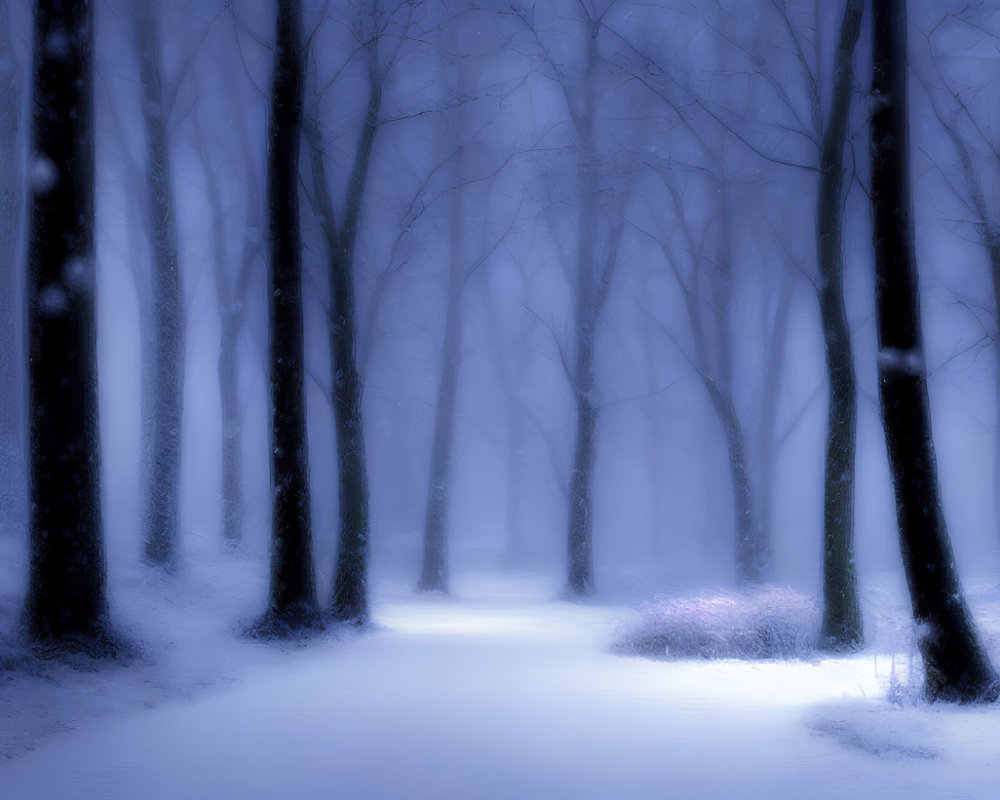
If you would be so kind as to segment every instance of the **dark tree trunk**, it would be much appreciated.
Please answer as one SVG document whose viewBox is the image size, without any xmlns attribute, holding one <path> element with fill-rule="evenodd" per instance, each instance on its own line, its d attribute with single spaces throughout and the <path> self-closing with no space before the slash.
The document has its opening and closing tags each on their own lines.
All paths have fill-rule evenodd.
<svg viewBox="0 0 1000 800">
<path fill-rule="evenodd" d="M 369 44 L 369 97 L 364 125 L 360 135 L 348 184 L 343 219 L 338 227 L 328 187 L 319 121 L 314 120 L 306 127 L 310 145 L 315 197 L 328 249 L 331 302 L 330 335 L 337 445 L 340 527 L 331 614 L 335 620 L 355 624 L 366 624 L 370 616 L 368 600 L 368 566 L 370 554 L 367 475 L 362 405 L 363 389 L 357 362 L 357 329 L 354 282 L 354 261 L 357 237 L 371 159 L 378 128 L 382 94 L 382 78 L 378 71 L 377 41 Z"/>
<path fill-rule="evenodd" d="M 101 504 L 95 303 L 93 87 L 92 82 L 93 4 L 82 0 L 55 2 L 40 0 L 35 6 L 32 131 L 33 175 L 31 194 L 28 290 L 31 509 L 30 516 L 30 572 L 23 620 L 31 640 L 47 648 L 81 650 L 100 656 L 114 655 L 119 648 L 108 622 Z"/>
<path fill-rule="evenodd" d="M 304 346 L 301 274 L 301 242 L 298 196 L 298 174 L 304 78 L 300 4 L 298 0 L 278 0 L 268 147 L 268 193 L 271 248 L 269 268 L 270 304 L 270 377 L 272 416 L 272 454 L 273 510 L 270 593 L 269 608 L 257 630 L 264 635 L 286 635 L 319 625 L 319 616 L 312 555 L 308 447 L 304 385 Z"/>
<path fill-rule="evenodd" d="M 354 265 L 355 244 L 368 167 L 376 133 L 382 86 L 374 74 L 367 116 L 358 155 L 351 178 L 344 225 L 340 239 L 340 250 L 329 266 L 332 302 L 331 342 L 339 481 L 340 531 L 336 573 L 332 601 L 332 614 L 336 620 L 365 624 L 369 618 L 368 595 L 369 529 L 367 472 L 362 405 L 362 386 L 357 364 Z"/>
<path fill-rule="evenodd" d="M 876 264 L 876 304 L 879 347 L 880 400 L 890 468 L 893 480 L 901 549 L 925 672 L 925 694 L 928 699 L 961 702 L 992 701 L 998 696 L 998 679 L 983 648 L 962 591 L 943 514 L 932 435 L 922 337 L 912 219 L 907 106 L 907 35 L 906 8 L 904 0 L 873 0 L 873 61 L 871 139 L 873 233 Z"/>
<path fill-rule="evenodd" d="M 6 55 L 0 61 L 0 288 L 0 366 L 0 520 L 9 520 L 20 526 L 23 512 L 23 404 L 24 382 L 21 329 L 23 318 L 20 311 L 22 300 L 18 263 L 21 252 L 21 234 L 23 163 L 22 137 L 20 131 L 22 96 L 19 85 L 19 69 L 15 59 L 6 2 L 0 0 L 0 51 Z"/>
<path fill-rule="evenodd" d="M 853 55 L 860 33 L 863 0 L 847 0 L 835 58 L 833 100 L 822 142 L 816 225 L 819 273 L 818 296 L 823 329 L 829 390 L 824 493 L 824 546 L 823 569 L 824 608 L 820 644 L 828 650 L 855 650 L 863 644 L 862 621 L 859 602 L 853 544 L 856 431 L 856 383 L 850 332 L 845 307 L 843 287 L 843 155 L 853 82 Z"/>
<path fill-rule="evenodd" d="M 151 563 L 169 568 L 175 564 L 177 552 L 184 365 L 184 307 L 178 256 L 177 228 L 170 179 L 169 149 L 165 115 L 167 111 L 163 86 L 159 35 L 155 14 L 148 0 L 142 0 L 136 12 L 135 22 L 139 56 L 147 155 L 146 172 L 152 269 L 152 303 L 150 320 L 153 327 L 150 376 L 154 384 L 148 394 L 150 418 L 143 421 L 144 435 L 150 438 L 146 451 L 151 462 L 144 471 L 148 482 L 144 489 L 144 555 Z"/>
</svg>

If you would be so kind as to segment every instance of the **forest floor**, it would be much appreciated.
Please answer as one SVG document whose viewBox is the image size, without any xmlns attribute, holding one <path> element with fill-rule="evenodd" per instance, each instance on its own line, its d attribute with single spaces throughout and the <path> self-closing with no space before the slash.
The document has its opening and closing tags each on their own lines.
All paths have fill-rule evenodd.
<svg viewBox="0 0 1000 800">
<path fill-rule="evenodd" d="M 116 594 L 121 617 L 142 642 L 148 656 L 131 665 L 89 671 L 54 665 L 0 670 L 0 798 L 32 799 L 331 798 L 346 800 L 635 800 L 647 798 L 789 798 L 993 798 L 1000 764 L 1000 709 L 929 706 L 913 701 L 907 690 L 907 648 L 891 656 L 872 649 L 851 658 L 774 662 L 657 661 L 613 655 L 608 646 L 636 617 L 630 609 L 556 602 L 551 582 L 536 576 L 467 575 L 457 580 L 454 599 L 417 597 L 400 586 L 382 586 L 377 594 L 374 632 L 332 635 L 298 646 L 251 643 L 231 635 L 232 619 L 253 607 L 261 585 L 236 581 L 237 569 L 219 565 L 150 582 L 137 571 Z M 884 644 L 892 640 L 884 626 L 873 633 Z M 209 594 L 230 604 L 204 602 Z"/>
</svg>

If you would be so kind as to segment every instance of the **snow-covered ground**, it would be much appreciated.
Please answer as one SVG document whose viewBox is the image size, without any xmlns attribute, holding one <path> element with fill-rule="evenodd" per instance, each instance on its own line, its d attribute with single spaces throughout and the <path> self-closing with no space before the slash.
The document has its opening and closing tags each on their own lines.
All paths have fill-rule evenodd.
<svg viewBox="0 0 1000 800">
<path fill-rule="evenodd" d="M 643 798 L 994 798 L 1000 761 L 1000 709 L 894 704 L 885 699 L 893 664 L 904 685 L 907 654 L 874 654 L 812 662 L 667 662 L 615 656 L 608 646 L 635 615 L 625 608 L 555 603 L 552 581 L 536 576 L 460 575 L 454 599 L 415 597 L 401 586 L 381 585 L 376 598 L 377 631 L 278 647 L 242 641 L 230 633 L 233 620 L 256 609 L 263 585 L 235 579 L 251 572 L 237 560 L 151 582 L 137 569 L 117 592 L 119 615 L 145 644 L 148 660 L 89 673 L 49 664 L 35 673 L 0 671 L 0 798 L 170 798 L 315 798 L 409 800 L 639 800 Z"/>
</svg>

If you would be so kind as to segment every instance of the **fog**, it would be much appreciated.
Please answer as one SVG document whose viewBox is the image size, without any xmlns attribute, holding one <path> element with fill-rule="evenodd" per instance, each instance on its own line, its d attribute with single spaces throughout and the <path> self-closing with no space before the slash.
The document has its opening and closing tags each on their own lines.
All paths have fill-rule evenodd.
<svg viewBox="0 0 1000 800">
<path fill-rule="evenodd" d="M 699 269 L 677 225 L 710 239 L 716 207 L 702 172 L 732 184 L 734 264 L 725 318 L 732 349 L 733 389 L 773 542 L 772 578 L 811 587 L 818 579 L 822 517 L 823 354 L 816 302 L 812 183 L 815 154 L 797 126 L 809 103 L 787 30 L 768 3 L 731 3 L 707 9 L 666 3 L 593 9 L 603 20 L 593 91 L 602 216 L 624 215 L 626 223 L 606 308 L 596 330 L 595 396 L 600 416 L 594 483 L 595 569 L 604 583 L 650 568 L 662 581 L 684 575 L 725 581 L 731 574 L 733 529 L 725 440 L 692 363 L 691 327 L 681 303 L 677 276 Z M 575 411 L 564 365 L 573 350 L 572 273 L 578 234 L 577 140 L 569 107 L 583 96 L 579 9 L 545 5 L 519 15 L 490 3 L 479 9 L 422 5 L 380 9 L 387 24 L 384 108 L 362 213 L 356 276 L 376 569 L 412 570 L 419 547 L 447 296 L 448 198 L 456 135 L 469 178 L 461 213 L 466 259 L 478 263 L 464 287 L 449 533 L 455 563 L 520 563 L 560 572 Z M 234 272 L 247 241 L 267 235 L 263 209 L 248 209 L 247 180 L 262 200 L 271 32 L 270 10 L 254 2 L 222 7 L 175 3 L 160 10 L 164 77 L 176 97 L 168 119 L 186 320 L 181 539 L 218 535 L 221 464 L 218 380 L 219 305 L 216 270 Z M 933 112 L 949 87 L 969 102 L 970 116 L 956 122 L 988 141 L 992 68 L 982 55 L 994 15 L 914 3 L 913 114 L 915 201 L 932 402 L 946 511 L 960 561 L 972 563 L 995 549 L 995 324 L 988 266 L 954 147 Z M 134 551 L 138 522 L 143 305 L 148 303 L 149 256 L 141 196 L 144 142 L 130 4 L 109 2 L 98 8 L 96 70 L 101 424 L 109 551 Z M 852 143 L 859 164 L 845 200 L 847 305 L 860 384 L 856 541 L 861 568 L 892 568 L 895 550 L 892 504 L 876 402 L 872 271 L 865 195 L 864 148 Z M 306 5 L 305 26 L 312 37 L 307 92 L 327 125 L 330 178 L 341 192 L 364 109 L 363 71 L 354 37 L 372 13 L 361 3 L 323 9 Z M 319 571 L 328 571 L 337 519 L 324 268 L 306 177 L 302 177 L 310 459 Z M 264 553 L 268 539 L 265 263 L 257 251 L 243 293 L 246 315 L 238 343 L 248 549 Z M 828 59 L 836 25 L 805 4 L 788 13 L 811 58 Z M 7 9 L 22 112 L 26 109 L 29 23 L 25 8 Z M 788 306 L 773 395 L 767 396 L 768 339 L 783 304 Z M 662 171 L 672 168 L 684 208 L 681 221 L 663 189 Z M 208 207 L 206 164 L 220 188 L 221 219 Z M 13 358 L 4 380 L 23 399 L 24 371 Z M 7 451 L 23 451 L 21 425 L 6 425 Z M 863 134 L 864 106 L 856 100 L 850 123 L 852 140 Z M 760 436 L 767 401 L 776 404 L 770 442 Z M 610 222 L 598 222 L 597 247 L 608 245 Z M 984 181 L 995 177 L 995 159 L 985 152 Z M 466 94 L 454 86 L 460 63 Z"/>
<path fill-rule="evenodd" d="M 725 409 L 739 428 L 754 523 L 763 538 L 761 579 L 818 598 L 822 592 L 827 376 L 819 303 L 816 222 L 821 143 L 833 94 L 841 2 L 550 0 L 544 2 L 303 0 L 305 126 L 319 130 L 325 181 L 319 188 L 310 136 L 302 136 L 298 155 L 307 441 L 314 562 L 321 606 L 333 592 L 340 524 L 331 319 L 331 259 L 320 192 L 328 194 L 337 226 L 349 216 L 373 84 L 382 90 L 354 242 L 355 358 L 362 384 L 375 618 L 384 586 L 415 588 L 421 575 L 435 434 L 446 374 L 454 376 L 453 427 L 443 488 L 447 571 L 473 597 L 490 574 L 532 575 L 553 598 L 567 585 L 567 540 L 580 466 L 580 409 L 593 407 L 596 421 L 591 471 L 593 584 L 598 602 L 631 605 L 655 595 L 743 585 L 737 551 L 741 516 Z M 261 0 L 151 3 L 160 41 L 161 104 L 144 98 L 137 33 L 143 2 L 103 0 L 95 5 L 96 286 L 103 521 L 113 615 L 127 585 L 164 580 L 143 558 L 143 512 L 151 472 L 150 427 L 158 409 L 152 376 L 157 343 L 156 250 L 147 184 L 149 116 L 163 121 L 176 232 L 183 343 L 177 579 L 213 563 L 225 572 L 220 584 L 263 612 L 272 539 L 268 158 L 275 5 Z M 993 584 L 1000 530 L 1000 416 L 996 280 L 989 247 L 1000 235 L 1000 158 L 994 126 L 1000 106 L 1000 14 L 986 3 L 910 0 L 910 161 L 926 365 L 943 507 L 961 576 Z M 0 596 L 14 615 L 26 578 L 28 528 L 27 207 L 40 165 L 30 146 L 32 25 L 30 4 L 0 0 L 0 423 L 0 534 L 11 559 Z M 880 413 L 869 163 L 871 20 L 866 8 L 854 57 L 843 163 L 844 297 L 858 386 L 854 548 L 861 581 L 903 580 L 896 512 Z M 224 440 L 229 435 L 239 456 L 238 541 L 225 536 Z M 221 355 L 228 329 L 232 344 L 235 416 L 225 420 Z"/>
<path fill-rule="evenodd" d="M 356 276 L 376 569 L 412 571 L 419 550 L 445 318 L 452 163 L 460 149 L 466 174 L 459 233 L 470 273 L 462 289 L 453 486 L 449 490 L 449 538 L 454 561 L 482 566 L 515 563 L 561 572 L 575 414 L 566 365 L 574 352 L 573 273 L 579 234 L 576 108 L 592 92 L 599 195 L 596 248 L 610 247 L 614 217 L 625 219 L 608 299 L 596 329 L 594 399 L 600 410 L 593 483 L 595 564 L 600 583 L 616 583 L 635 571 L 652 571 L 658 579 L 729 580 L 734 532 L 725 440 L 701 382 L 678 280 L 691 280 L 720 237 L 712 181 L 727 181 L 732 198 L 732 285 L 698 301 L 725 326 L 708 346 L 730 350 L 734 401 L 746 434 L 757 499 L 773 542 L 770 578 L 813 588 L 820 568 L 825 383 L 813 236 L 815 152 L 808 139 L 808 93 L 792 42 L 813 60 L 823 97 L 836 22 L 804 5 L 788 10 L 791 31 L 768 3 L 729 3 L 701 10 L 685 3 L 593 8 L 602 21 L 591 88 L 584 87 L 579 8 L 418 5 L 379 8 L 385 26 L 384 103 L 361 217 Z M 247 548 L 263 555 L 269 539 L 264 214 L 264 159 L 272 32 L 270 9 L 250 2 L 224 6 L 176 3 L 159 10 L 164 80 L 174 99 L 167 118 L 185 311 L 181 540 L 219 535 L 221 465 L 218 375 L 220 269 L 239 287 L 245 312 L 237 346 Z M 927 361 L 946 512 L 960 562 L 974 564 L 995 550 L 996 336 L 987 253 L 977 240 L 978 218 L 941 116 L 971 141 L 988 197 L 997 171 L 988 144 L 994 70 L 984 54 L 995 15 L 916 3 L 911 10 L 913 173 Z M 150 255 L 141 186 L 145 147 L 131 4 L 107 2 L 98 9 L 96 59 L 98 247 L 101 434 L 109 553 L 135 551 L 139 525 L 144 309 L 149 303 Z M 856 540 L 862 569 L 895 568 L 893 507 L 877 410 L 872 271 L 861 97 L 856 93 L 849 125 L 851 155 L 857 163 L 846 196 L 845 282 L 860 394 Z M 306 112 L 322 115 L 333 196 L 342 195 L 367 93 L 356 37 L 375 18 L 364 4 L 306 7 L 304 25 L 313 42 L 308 64 Z M 328 573 L 336 526 L 336 471 L 327 326 L 329 298 L 318 224 L 303 166 L 302 193 L 309 451 L 318 569 Z M 30 19 L 17 3 L 7 10 L 19 104 L 18 149 L 25 152 Z M 23 413 L 14 402 L 5 413 L 5 486 L 23 486 Z M 11 264 L 4 332 L 22 353 L 20 309 L 24 271 Z M 7 356 L 7 396 L 25 403 L 23 358 Z M 23 494 L 9 490 L 6 503 L 14 519 L 24 519 Z M 220 208 L 211 209 L 205 168 L 217 186 Z M 860 46 L 857 74 L 864 76 L 867 47 Z M 236 276 L 249 248 L 248 277 Z"/>
</svg>

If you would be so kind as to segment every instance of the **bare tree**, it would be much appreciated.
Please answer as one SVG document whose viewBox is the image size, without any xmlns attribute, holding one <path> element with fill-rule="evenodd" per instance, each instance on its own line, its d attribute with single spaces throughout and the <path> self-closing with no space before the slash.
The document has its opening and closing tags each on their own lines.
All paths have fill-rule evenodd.
<svg viewBox="0 0 1000 800">
<path fill-rule="evenodd" d="M 670 210 L 664 209 L 666 218 L 674 220 L 679 236 L 671 237 L 663 233 L 653 236 L 676 280 L 681 293 L 693 344 L 693 354 L 683 350 L 685 357 L 700 379 L 722 429 L 726 444 L 735 518 L 735 556 L 737 577 L 741 582 L 754 583 L 763 580 L 770 553 L 769 540 L 761 520 L 757 491 L 754 484 L 745 425 L 737 407 L 733 378 L 734 355 L 731 313 L 734 275 L 732 212 L 729 186 L 713 171 L 698 170 L 687 176 L 674 174 L 664 164 L 657 164 L 669 198 Z M 713 220 L 693 218 L 685 212 L 684 183 L 688 180 L 706 178 L 718 203 Z M 667 326 L 662 326 L 668 336 L 672 336 Z"/>
<path fill-rule="evenodd" d="M 467 269 L 464 239 L 468 232 L 463 222 L 465 194 L 463 187 L 465 172 L 463 166 L 462 145 L 459 141 L 459 151 L 455 156 L 455 185 L 449 203 L 449 238 L 445 320 L 430 464 L 421 572 L 417 587 L 419 591 L 448 592 L 447 533 L 447 515 L 451 475 L 462 326 L 462 298 Z"/>
<path fill-rule="evenodd" d="M 576 403 L 576 429 L 573 464 L 571 471 L 569 497 L 567 593 L 572 596 L 585 596 L 594 593 L 593 560 L 592 479 L 596 444 L 597 408 L 594 396 L 594 350 L 597 320 L 603 304 L 595 286 L 595 241 L 598 210 L 598 161 L 594 131 L 597 106 L 598 37 L 601 19 L 594 19 L 586 6 L 581 5 L 584 17 L 582 31 L 585 53 L 579 97 L 570 99 L 568 84 L 562 85 L 579 140 L 578 171 L 580 209 L 578 223 L 577 267 L 574 290 L 575 363 L 572 368 L 571 381 Z"/>
<path fill-rule="evenodd" d="M 495 172 L 485 176 L 472 172 L 469 155 L 475 144 L 471 99 L 476 92 L 473 56 L 456 46 L 444 53 L 444 70 L 450 77 L 448 91 L 453 107 L 450 112 L 452 129 L 448 137 L 451 186 L 447 188 L 448 216 L 448 236 L 445 314 L 431 451 L 425 519 L 421 573 L 417 586 L 418 591 L 448 591 L 448 515 L 451 492 L 456 410 L 463 330 L 463 299 L 468 281 L 491 253 L 485 252 L 476 257 L 470 241 L 485 229 L 482 218 L 487 202 L 482 196 L 473 194 L 475 186 L 495 176 Z M 450 44 L 457 45 L 462 35 L 467 32 L 459 17 L 451 18 Z"/>
<path fill-rule="evenodd" d="M 312 553 L 310 489 L 304 377 L 301 246 L 298 193 L 298 174 L 304 86 L 304 53 L 301 35 L 301 10 L 299 0 L 278 0 L 268 140 L 268 197 L 270 236 L 269 280 L 270 312 L 270 372 L 272 427 L 271 451 L 272 455 L 273 510 L 269 609 L 251 632 L 262 636 L 285 636 L 320 626 Z"/>
<path fill-rule="evenodd" d="M 503 338 L 503 326 L 499 312 L 504 300 L 488 280 L 482 282 L 483 304 L 488 315 L 490 331 L 497 337 L 496 350 L 497 375 L 507 402 L 506 484 L 505 491 L 506 531 L 505 560 L 509 566 L 520 566 L 525 558 L 525 541 L 523 500 L 526 468 L 529 463 L 525 453 L 528 443 L 526 420 L 528 414 L 519 377 L 523 375 L 526 367 L 526 354 L 532 318 L 526 309 L 528 300 L 527 279 L 522 271 L 519 276 L 517 336 L 511 348 Z M 561 476 L 565 470 L 556 469 L 556 474 Z M 512 348 L 513 353 L 503 352 Z"/>
<path fill-rule="evenodd" d="M 878 371 L 882 417 L 895 496 L 901 549 L 925 672 L 925 696 L 930 700 L 961 702 L 994 701 L 1000 694 L 1000 684 L 982 644 L 965 601 L 942 509 L 928 399 L 918 288 L 909 169 L 909 132 L 907 86 L 907 17 L 905 0 L 873 0 L 871 156 L 872 168 L 871 190 L 876 277 L 876 302 L 879 349 Z"/>
<path fill-rule="evenodd" d="M 356 304 L 355 300 L 356 246 L 374 146 L 379 127 L 384 85 L 388 72 L 380 60 L 380 41 L 386 24 L 372 7 L 370 18 L 375 30 L 358 32 L 368 85 L 368 94 L 363 124 L 350 165 L 345 197 L 338 213 L 331 197 L 321 123 L 317 112 L 306 121 L 305 132 L 309 148 L 314 199 L 324 238 L 326 250 L 332 307 L 330 313 L 331 369 L 333 377 L 333 402 L 337 433 L 338 490 L 340 523 L 337 561 L 332 600 L 332 617 L 338 621 L 366 624 L 370 616 L 368 597 L 368 567 L 370 554 L 367 469 L 363 416 L 363 387 L 358 366 Z"/>
<path fill-rule="evenodd" d="M 853 547 L 857 393 L 850 329 L 844 300 L 843 239 L 845 144 L 853 91 L 853 61 L 865 0 L 846 0 L 832 62 L 829 109 L 824 111 L 823 84 L 818 48 L 812 53 L 807 47 L 808 38 L 821 36 L 820 5 L 814 7 L 811 31 L 792 19 L 792 10 L 781 0 L 770 2 L 787 52 L 792 55 L 797 80 L 789 81 L 775 68 L 768 72 L 763 65 L 751 67 L 751 74 L 771 88 L 783 117 L 769 123 L 796 134 L 795 141 L 805 144 L 807 156 L 800 158 L 793 149 L 787 153 L 763 151 L 734 129 L 732 136 L 767 161 L 784 168 L 792 167 L 815 176 L 816 198 L 815 217 L 817 273 L 816 287 L 824 338 L 828 385 L 828 405 L 824 489 L 823 587 L 824 611 L 821 645 L 831 649 L 856 649 L 863 641 Z M 773 431 L 774 397 L 765 400 L 765 421 Z M 785 327 L 779 313 L 774 329 L 775 335 Z M 772 388 L 776 383 L 769 379 L 764 385 Z"/>
<path fill-rule="evenodd" d="M 602 193 L 610 194 L 604 180 L 607 164 L 598 148 L 597 131 L 601 88 L 601 69 L 609 63 L 601 58 L 600 41 L 604 18 L 613 5 L 579 2 L 571 17 L 573 27 L 567 30 L 574 47 L 575 65 L 564 64 L 546 37 L 546 24 L 538 24 L 539 8 L 512 6 L 512 10 L 532 39 L 563 102 L 571 128 L 576 162 L 574 198 L 576 206 L 576 261 L 571 279 L 573 343 L 564 361 L 575 407 L 575 428 L 572 466 L 569 475 L 566 597 L 584 598 L 595 591 L 593 559 L 593 475 L 596 455 L 599 406 L 596 396 L 595 357 L 596 335 L 617 260 L 623 220 L 623 207 L 611 210 L 602 206 Z M 611 193 L 617 206 L 623 197 L 612 189 Z"/>
<path fill-rule="evenodd" d="M 261 253 L 261 200 L 257 169 L 243 113 L 240 108 L 233 108 L 234 124 L 242 169 L 240 173 L 245 191 L 245 217 L 237 256 L 232 257 L 227 239 L 227 228 L 219 166 L 209 151 L 203 135 L 199 137 L 198 153 L 206 179 L 206 189 L 212 221 L 212 243 L 217 303 L 220 321 L 220 340 L 217 366 L 220 396 L 222 491 L 221 527 L 224 541 L 232 549 L 242 541 L 244 514 L 243 452 L 243 417 L 240 393 L 240 374 L 239 343 L 246 324 L 246 308 L 249 286 Z M 231 76 L 227 73 L 229 92 L 235 93 Z"/>
<path fill-rule="evenodd" d="M 717 96 L 706 96 L 672 63 L 661 61 L 661 52 L 646 53 L 642 46 L 643 33 L 627 29 L 621 19 L 609 20 L 605 27 L 623 46 L 620 66 L 650 97 L 661 103 L 663 118 L 671 128 L 670 149 L 644 147 L 643 159 L 650 172 L 658 176 L 665 191 L 656 231 L 640 230 L 660 248 L 680 290 L 692 344 L 691 352 L 681 344 L 685 358 L 700 379 L 722 431 L 727 452 L 734 516 L 736 574 L 740 582 L 755 583 L 765 578 L 771 555 L 770 537 L 763 514 L 766 507 L 759 475 L 754 475 L 752 447 L 744 412 L 740 409 L 734 376 L 739 357 L 732 300 L 745 259 L 740 246 L 738 224 L 746 216 L 738 194 L 750 181 L 740 173 L 744 161 L 765 161 L 766 154 L 750 140 L 740 136 L 738 120 L 730 121 L 727 107 L 735 102 L 735 93 L 724 85 L 739 70 L 729 52 L 732 43 L 724 30 L 730 16 L 720 5 L 711 10 L 709 28 L 723 39 L 703 73 Z M 784 362 L 778 348 L 769 347 L 765 386 L 778 387 Z M 783 313 L 769 314 L 768 345 L 783 331 Z M 762 431 L 766 437 L 773 427 L 766 419 Z M 685 195 L 689 192 L 700 199 L 689 203 Z M 669 337 L 673 332 L 661 322 L 660 326 Z M 773 444 L 763 440 L 762 449 Z M 787 163 L 777 156 L 776 163 Z"/>
<path fill-rule="evenodd" d="M 31 503 L 30 522 L 30 572 L 24 610 L 25 627 L 32 641 L 46 649 L 82 651 L 101 658 L 122 654 L 121 643 L 109 622 L 101 503 L 95 302 L 93 62 L 93 4 L 84 0 L 40 1 L 35 4 L 33 91 L 31 143 L 33 176 L 30 195 L 28 278 Z"/>
<path fill-rule="evenodd" d="M 980 85 L 967 86 L 948 70 L 944 43 L 948 33 L 966 32 L 963 42 L 995 43 L 1000 40 L 1000 27 L 987 8 L 966 5 L 959 13 L 945 13 L 929 33 L 926 40 L 933 77 L 924 77 L 924 82 L 938 120 L 951 142 L 958 157 L 962 182 L 946 176 L 946 181 L 969 213 L 962 226 L 971 226 L 974 239 L 980 244 L 986 257 L 992 286 L 994 319 L 1000 319 L 1000 207 L 986 187 L 1000 177 L 1000 137 L 993 130 L 991 123 L 992 107 L 987 100 L 985 107 L 976 101 L 980 94 L 989 97 L 990 93 L 980 91 Z M 994 487 L 1000 487 L 1000 333 L 993 332 L 996 357 L 995 384 L 995 414 Z M 1000 491 L 994 491 L 994 506 L 998 536 L 1000 534 Z"/>
<path fill-rule="evenodd" d="M 0 517 L 19 518 L 21 513 L 20 488 L 23 484 L 21 459 L 24 445 L 21 430 L 23 422 L 23 390 L 20 324 L 22 318 L 19 307 L 21 300 L 19 272 L 17 263 L 21 250 L 23 159 L 23 139 L 21 132 L 23 98 L 19 81 L 21 76 L 14 50 L 7 2 L 0 0 L 0 63 L 0 288 L 0 408 Z"/>
<path fill-rule="evenodd" d="M 829 110 L 824 109 L 824 74 L 820 62 L 822 34 L 820 3 L 813 7 L 811 20 L 804 23 L 794 18 L 794 12 L 809 12 L 804 6 L 791 6 L 782 0 L 771 0 L 768 25 L 750 29 L 750 36 L 766 31 L 768 41 L 742 40 L 737 32 L 720 23 L 717 33 L 736 60 L 721 71 L 720 83 L 733 78 L 750 82 L 774 100 L 767 107 L 779 110 L 760 120 L 743 110 L 740 97 L 713 99 L 667 73 L 660 87 L 644 76 L 643 81 L 671 103 L 682 121 L 689 117 L 683 106 L 695 104 L 707 129 L 722 133 L 725 141 L 776 170 L 793 170 L 815 181 L 816 201 L 814 221 L 818 278 L 815 282 L 824 337 L 828 382 L 828 413 L 824 492 L 824 621 L 822 639 L 825 646 L 837 649 L 854 649 L 863 641 L 853 551 L 853 503 L 855 472 L 856 385 L 850 332 L 843 293 L 843 221 L 846 130 L 851 108 L 854 51 L 859 37 L 863 0 L 845 1 L 831 71 Z M 773 314 L 764 387 L 762 449 L 769 453 L 777 446 L 775 410 L 791 283 L 785 283 L 784 302 Z M 746 520 L 757 518 L 762 535 L 748 534 L 767 550 L 770 461 L 764 457 L 758 477 L 759 487 L 750 497 L 756 506 Z M 707 157 L 711 172 L 722 176 L 724 159 L 709 151 L 703 135 L 685 123 Z M 782 146 L 763 145 L 756 135 L 758 128 L 780 130 Z M 734 492 L 739 498 L 738 477 L 745 471 L 734 468 Z M 724 421 L 730 416 L 725 405 L 716 404 Z M 722 12 L 721 19 L 736 22 L 738 18 Z M 735 433 L 737 425 L 724 422 L 724 428 Z M 755 570 L 738 567 L 747 578 Z M 784 247 L 786 233 L 776 232 Z M 730 453 L 741 452 L 731 441 Z M 746 548 L 749 557 L 757 548 Z"/>
<path fill-rule="evenodd" d="M 145 400 L 149 418 L 143 421 L 144 436 L 148 437 L 143 495 L 144 554 L 148 562 L 171 569 L 177 557 L 184 364 L 185 315 L 179 258 L 177 226 L 172 188 L 167 121 L 173 101 L 164 84 L 157 16 L 149 0 L 140 0 L 134 7 L 134 22 L 142 88 L 142 109 L 146 138 L 146 167 L 145 172 L 152 272 L 151 314 L 149 320 L 152 327 L 152 364 L 148 374 L 152 382 Z"/>
<path fill-rule="evenodd" d="M 818 295 L 824 335 L 829 392 L 824 492 L 824 609 L 821 640 L 822 647 L 837 650 L 857 649 L 863 642 L 862 623 L 853 548 L 857 394 L 851 338 L 844 299 L 843 258 L 844 152 L 853 80 L 853 55 L 860 33 L 863 0 L 847 0 L 835 56 L 833 96 L 828 119 L 822 129 L 816 222 L 817 231 Z"/>
</svg>

